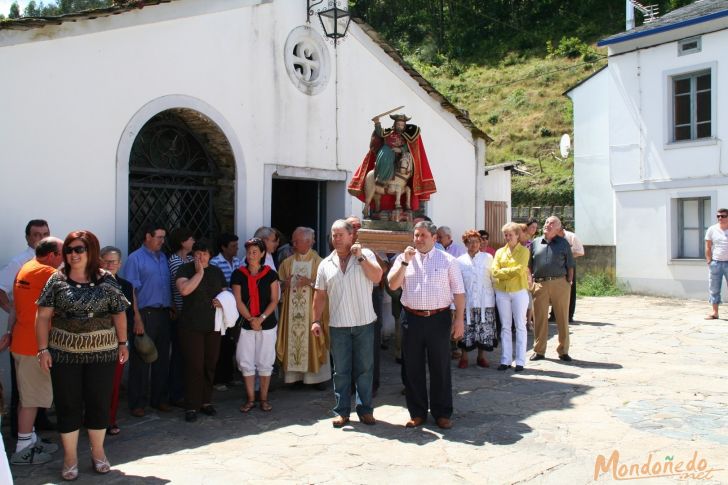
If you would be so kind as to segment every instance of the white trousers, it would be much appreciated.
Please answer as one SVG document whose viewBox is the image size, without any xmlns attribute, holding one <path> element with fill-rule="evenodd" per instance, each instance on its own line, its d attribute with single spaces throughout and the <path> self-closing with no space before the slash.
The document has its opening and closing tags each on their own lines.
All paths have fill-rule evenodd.
<svg viewBox="0 0 728 485">
<path fill-rule="evenodd" d="M 276 352 L 275 348 L 277 333 L 277 326 L 272 329 L 257 331 L 242 329 L 237 345 L 236 352 L 236 359 L 240 370 L 244 376 L 251 376 L 257 373 L 261 376 L 271 376 L 276 356 Z"/>
<path fill-rule="evenodd" d="M 525 366 L 526 348 L 527 344 L 526 321 L 526 317 L 529 301 L 528 293 L 526 289 L 515 292 L 506 292 L 496 291 L 496 302 L 502 326 L 500 340 L 502 352 L 500 364 L 511 365 L 513 359 L 512 336 L 511 326 L 515 323 L 516 332 L 515 365 Z"/>
</svg>

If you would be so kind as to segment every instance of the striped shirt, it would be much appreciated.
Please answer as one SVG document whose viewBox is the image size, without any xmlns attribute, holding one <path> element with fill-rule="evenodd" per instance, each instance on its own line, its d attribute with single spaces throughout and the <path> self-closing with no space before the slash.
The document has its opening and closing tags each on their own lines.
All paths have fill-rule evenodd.
<svg viewBox="0 0 728 485">
<path fill-rule="evenodd" d="M 184 260 L 176 254 L 173 254 L 168 260 L 173 303 L 175 307 L 178 311 L 181 311 L 183 304 L 183 299 L 181 294 L 180 294 L 176 284 L 176 275 L 179 268 L 186 263 L 194 260 L 193 256 L 190 253 Z"/>
<path fill-rule="evenodd" d="M 426 253 L 416 252 L 405 272 L 404 280 L 402 284 L 402 294 L 401 301 L 404 306 L 416 310 L 434 310 L 449 307 L 453 300 L 453 295 L 466 293 L 460 268 L 455 258 L 443 251 L 434 248 Z M 405 255 L 400 254 L 396 259 L 391 271 L 397 272 Z"/>
<path fill-rule="evenodd" d="M 230 279 L 232 274 L 234 270 L 238 269 L 243 263 L 237 256 L 233 256 L 232 265 L 221 253 L 216 256 L 210 259 L 210 264 L 211 264 L 221 269 L 225 277 L 228 287 L 230 286 Z"/>
<path fill-rule="evenodd" d="M 372 304 L 372 294 L 374 283 L 367 278 L 360 264 L 352 255 L 347 264 L 346 272 L 342 273 L 340 266 L 340 260 L 335 250 L 329 256 L 322 260 L 319 266 L 314 289 L 326 291 L 328 296 L 329 314 L 329 326 L 334 327 L 351 327 L 365 325 L 375 321 L 377 317 Z M 361 254 L 373 263 L 378 264 L 372 251 L 364 248 Z"/>
</svg>

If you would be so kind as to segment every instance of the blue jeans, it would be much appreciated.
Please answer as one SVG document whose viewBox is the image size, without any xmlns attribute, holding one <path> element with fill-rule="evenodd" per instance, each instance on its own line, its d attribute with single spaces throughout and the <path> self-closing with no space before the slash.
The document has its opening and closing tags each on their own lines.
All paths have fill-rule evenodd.
<svg viewBox="0 0 728 485">
<path fill-rule="evenodd" d="M 374 322 L 366 325 L 340 328 L 330 327 L 331 354 L 333 359 L 333 383 L 336 403 L 333 411 L 337 416 L 349 417 L 351 409 L 351 385 L 352 381 L 356 383 L 356 413 L 360 415 L 373 414 L 372 396 L 374 357 L 373 359 Z"/>
<path fill-rule="evenodd" d="M 714 261 L 709 264 L 709 302 L 712 304 L 721 304 L 721 285 L 724 277 L 728 283 L 728 261 Z"/>
</svg>

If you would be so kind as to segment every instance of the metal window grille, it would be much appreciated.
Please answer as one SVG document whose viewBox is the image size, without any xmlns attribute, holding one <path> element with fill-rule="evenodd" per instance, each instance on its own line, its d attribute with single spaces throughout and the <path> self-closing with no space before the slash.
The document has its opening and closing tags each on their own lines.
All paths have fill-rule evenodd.
<svg viewBox="0 0 728 485">
<path fill-rule="evenodd" d="M 219 222 L 214 210 L 215 180 L 218 175 L 217 167 L 201 139 L 184 124 L 178 117 L 171 113 L 163 113 L 154 117 L 142 129 L 133 144 L 130 161 L 129 188 L 129 247 L 130 251 L 140 246 L 144 239 L 144 226 L 149 223 L 160 223 L 168 230 L 179 227 L 186 227 L 193 231 L 197 237 L 215 238 L 219 231 Z"/>
</svg>

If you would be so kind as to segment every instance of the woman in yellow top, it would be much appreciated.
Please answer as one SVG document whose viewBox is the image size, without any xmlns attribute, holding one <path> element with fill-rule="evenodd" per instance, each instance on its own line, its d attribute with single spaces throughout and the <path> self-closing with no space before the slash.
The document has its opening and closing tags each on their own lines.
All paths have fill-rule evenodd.
<svg viewBox="0 0 728 485">
<path fill-rule="evenodd" d="M 501 363 L 497 370 L 503 371 L 510 368 L 513 358 L 511 327 L 514 322 L 516 330 L 515 367 L 516 372 L 522 371 L 525 363 L 526 347 L 526 314 L 528 306 L 528 265 L 530 253 L 519 241 L 521 230 L 519 225 L 511 222 L 504 225 L 502 229 L 506 245 L 496 251 L 492 267 L 492 276 L 495 281 L 494 285 L 496 292 L 496 304 L 502 324 L 501 335 L 501 342 L 502 348 Z"/>
</svg>

